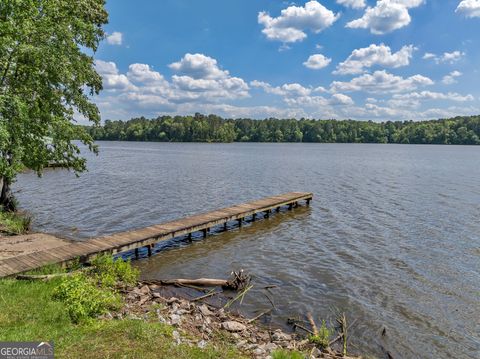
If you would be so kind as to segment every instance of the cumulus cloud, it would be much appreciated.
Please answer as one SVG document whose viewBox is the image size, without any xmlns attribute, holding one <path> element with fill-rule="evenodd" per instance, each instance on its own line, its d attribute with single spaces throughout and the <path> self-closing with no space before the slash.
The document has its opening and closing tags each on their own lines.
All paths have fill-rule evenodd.
<svg viewBox="0 0 480 359">
<path fill-rule="evenodd" d="M 96 60 L 95 65 L 97 72 L 102 76 L 103 80 L 103 86 L 105 90 L 114 90 L 112 91 L 120 90 L 124 90 L 133 89 L 134 87 L 129 80 L 126 75 L 120 74 L 118 68 L 114 62 L 108 62 L 100 60 Z"/>
<path fill-rule="evenodd" d="M 282 10 L 280 16 L 276 17 L 272 17 L 268 13 L 263 11 L 258 14 L 258 23 L 264 26 L 262 33 L 270 40 L 281 41 L 285 43 L 296 42 L 304 40 L 308 35 L 304 32 L 307 30 L 318 33 L 332 25 L 338 18 L 340 14 L 335 14 L 317 1 L 308 1 L 304 7 L 298 6 L 291 6 Z"/>
<path fill-rule="evenodd" d="M 434 54 L 428 52 L 424 54 L 423 59 L 428 60 L 432 59 L 433 60 L 438 64 L 443 63 L 448 63 L 452 64 L 459 61 L 466 55 L 465 52 L 462 52 L 458 50 L 454 50 L 456 51 L 448 52 L 444 52 L 443 54 L 439 55 Z"/>
<path fill-rule="evenodd" d="M 443 77 L 442 82 L 443 83 L 447 85 L 453 84 L 457 82 L 456 78 L 462 76 L 462 74 L 460 71 L 454 70 L 456 71 L 453 71 Z"/>
<path fill-rule="evenodd" d="M 338 93 L 334 94 L 329 98 L 327 98 L 314 94 L 320 92 L 327 92 L 323 87 L 312 88 L 308 88 L 296 83 L 286 84 L 279 86 L 273 86 L 265 82 L 255 80 L 250 82 L 250 86 L 263 89 L 267 93 L 274 94 L 283 97 L 283 101 L 290 107 L 312 108 L 321 108 L 326 111 L 331 106 L 350 106 L 354 104 L 354 102 L 352 98 L 344 94 Z"/>
<path fill-rule="evenodd" d="M 245 98 L 249 96 L 249 88 L 246 82 L 241 78 L 230 76 L 229 72 L 219 68 L 216 60 L 202 54 L 186 54 L 181 60 L 170 65 L 172 69 L 178 73 L 173 75 L 170 81 L 147 64 L 134 63 L 129 66 L 128 71 L 124 74 L 120 73 L 115 63 L 97 60 L 96 65 L 97 70 L 103 79 L 104 88 L 108 94 L 113 92 L 118 93 L 116 99 L 143 108 L 171 110 L 185 103 L 212 103 Z"/>
<path fill-rule="evenodd" d="M 186 75 L 195 79 L 213 79 L 224 78 L 229 75 L 228 71 L 221 70 L 218 66 L 217 60 L 199 53 L 193 54 L 187 53 L 180 61 L 170 64 L 169 67 L 173 70 L 177 72 L 182 75 Z"/>
<path fill-rule="evenodd" d="M 457 7 L 455 11 L 455 12 L 465 16 L 466 18 L 480 17 L 480 0 L 462 0 Z"/>
<path fill-rule="evenodd" d="M 250 82 L 251 87 L 261 88 L 267 93 L 273 94 L 286 97 L 296 97 L 307 96 L 311 94 L 313 90 L 311 88 L 307 88 L 297 83 L 284 84 L 281 86 L 277 86 L 275 87 L 268 83 L 262 81 L 254 80 Z"/>
<path fill-rule="evenodd" d="M 309 58 L 303 64 L 305 67 L 316 70 L 324 68 L 330 64 L 331 60 L 332 59 L 328 58 L 321 54 L 316 54 L 309 56 Z"/>
<path fill-rule="evenodd" d="M 424 0 L 379 0 L 374 7 L 367 7 L 364 14 L 361 18 L 348 22 L 346 26 L 348 28 L 359 28 L 370 29 L 370 33 L 379 35 L 388 33 L 406 26 L 412 21 L 408 9 L 417 7 L 424 3 Z"/>
<path fill-rule="evenodd" d="M 354 103 L 353 99 L 350 97 L 344 94 L 338 93 L 334 94 L 333 94 L 329 102 L 332 105 L 353 105 Z"/>
<path fill-rule="evenodd" d="M 107 34 L 106 40 L 108 44 L 113 45 L 121 45 L 123 41 L 123 34 L 120 32 L 114 32 L 108 35 Z"/>
<path fill-rule="evenodd" d="M 350 56 L 345 61 L 340 63 L 334 73 L 342 75 L 351 74 L 359 74 L 364 72 L 365 68 L 369 68 L 376 65 L 387 67 L 396 68 L 409 65 L 415 47 L 412 45 L 403 46 L 397 53 L 392 53 L 390 47 L 383 44 L 378 45 L 372 44 L 368 47 L 353 50 Z"/>
<path fill-rule="evenodd" d="M 350 7 L 356 9 L 361 9 L 365 7 L 366 6 L 365 1 L 366 0 L 337 0 L 336 2 L 341 5 L 348 7 Z"/>
<path fill-rule="evenodd" d="M 347 82 L 334 81 L 331 85 L 331 91 L 336 92 L 343 92 L 364 91 L 370 93 L 392 93 L 409 91 L 414 90 L 421 86 L 433 85 L 435 83 L 429 78 L 418 74 L 405 78 L 391 74 L 383 70 L 381 71 L 376 71 L 372 74 L 367 74 L 354 78 Z"/>
</svg>

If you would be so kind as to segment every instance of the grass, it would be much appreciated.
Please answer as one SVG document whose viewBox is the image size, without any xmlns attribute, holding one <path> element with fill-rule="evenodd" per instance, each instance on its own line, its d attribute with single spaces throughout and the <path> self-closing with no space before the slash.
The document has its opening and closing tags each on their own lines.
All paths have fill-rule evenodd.
<svg viewBox="0 0 480 359">
<path fill-rule="evenodd" d="M 15 234 L 23 234 L 28 232 L 30 227 L 31 218 L 26 215 L 19 212 L 10 212 L 0 211 L 0 233 Z"/>
<path fill-rule="evenodd" d="M 153 320 L 149 321 L 137 320 L 109 320 L 93 319 L 81 322 L 77 324 L 73 323 L 63 302 L 52 300 L 53 293 L 63 280 L 57 279 L 46 282 L 40 281 L 20 281 L 8 279 L 0 280 L 0 341 L 54 341 L 56 358 L 206 358 L 246 358 L 240 353 L 220 339 L 203 349 L 182 344 L 177 346 L 172 339 L 173 327 Z"/>
</svg>

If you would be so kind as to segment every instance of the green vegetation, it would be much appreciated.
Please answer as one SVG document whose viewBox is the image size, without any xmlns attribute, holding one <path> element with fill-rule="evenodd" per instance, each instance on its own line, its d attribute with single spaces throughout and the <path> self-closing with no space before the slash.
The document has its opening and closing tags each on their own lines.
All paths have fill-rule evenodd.
<svg viewBox="0 0 480 359">
<path fill-rule="evenodd" d="M 150 320 L 106 320 L 94 318 L 79 321 L 76 315 L 72 316 L 72 307 L 74 313 L 85 319 L 104 311 L 98 309 L 106 303 L 110 304 L 109 300 L 104 301 L 104 296 L 116 297 L 115 301 L 120 299 L 111 283 L 121 280 L 129 280 L 137 275 L 128 263 L 119 264 L 106 257 L 98 259 L 91 271 L 49 281 L 22 281 L 7 279 L 0 280 L 0 341 L 55 341 L 56 356 L 60 358 L 238 358 L 245 357 L 220 337 L 205 348 L 190 347 L 185 344 L 175 345 L 172 337 L 173 327 L 159 322 L 154 317 Z M 36 273 L 51 273 L 54 267 L 44 270 L 40 270 Z"/>
<path fill-rule="evenodd" d="M 104 126 L 88 127 L 89 133 L 97 140 L 202 142 L 276 142 L 375 143 L 430 144 L 480 144 L 480 116 L 466 117 L 417 122 L 410 121 L 400 122 L 385 122 L 379 123 L 368 121 L 343 120 L 275 119 L 255 120 L 249 119 L 223 119 L 214 115 L 205 116 L 197 113 L 193 116 L 165 116 L 150 120 L 143 117 L 132 119 L 128 121 L 106 121 Z"/>
<path fill-rule="evenodd" d="M 17 212 L 6 212 L 0 210 L 0 233 L 13 234 L 23 234 L 29 231 L 31 219 L 27 215 Z"/>
<path fill-rule="evenodd" d="M 285 350 L 281 349 L 283 350 L 277 350 L 273 352 L 272 353 L 272 359 L 304 359 L 305 355 L 300 352 L 296 351 L 289 351 Z"/>
<path fill-rule="evenodd" d="M 114 291 L 102 286 L 98 286 L 94 279 L 83 273 L 79 273 L 66 277 L 53 292 L 53 298 L 64 303 L 67 310 L 73 322 L 77 323 L 82 320 L 93 318 L 110 310 L 116 310 L 120 308 L 121 302 L 120 296 Z"/>
<path fill-rule="evenodd" d="M 308 337 L 309 341 L 313 343 L 321 349 L 325 349 L 329 347 L 331 338 L 334 333 L 334 330 L 327 327 L 326 322 L 325 320 L 322 320 L 322 323 L 316 335 L 311 335 Z"/>
<path fill-rule="evenodd" d="M 72 140 L 78 140 L 88 146 L 91 150 L 95 150 L 91 136 L 80 126 L 75 125 L 74 114 L 78 113 L 94 123 L 98 123 L 100 119 L 98 108 L 90 101 L 90 96 L 98 93 L 102 87 L 102 80 L 95 70 L 93 55 L 104 36 L 103 25 L 107 23 L 108 15 L 104 8 L 105 0 L 79 0 L 75 1 L 53 0 L 16 0 L 0 2 L 0 195 L 0 207 L 13 212 L 15 205 L 10 188 L 18 172 L 26 168 L 34 170 L 40 175 L 45 167 L 54 163 L 78 172 L 85 170 L 85 159 L 81 157 L 79 148 Z"/>
<path fill-rule="evenodd" d="M 65 277 L 54 291 L 53 298 L 64 303 L 73 322 L 77 323 L 86 319 L 92 318 L 111 310 L 118 310 L 121 306 L 121 298 L 116 289 L 116 285 L 132 285 L 137 282 L 139 275 L 139 270 L 132 268 L 129 261 L 115 260 L 112 256 L 104 255 L 94 259 L 92 270 L 79 272 L 71 276 Z"/>
</svg>

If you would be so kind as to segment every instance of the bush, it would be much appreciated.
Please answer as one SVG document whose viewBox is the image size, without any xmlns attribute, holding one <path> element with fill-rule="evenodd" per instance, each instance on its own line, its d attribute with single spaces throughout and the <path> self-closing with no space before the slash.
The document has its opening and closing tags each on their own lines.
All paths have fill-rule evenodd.
<svg viewBox="0 0 480 359">
<path fill-rule="evenodd" d="M 69 314 L 73 322 L 77 323 L 82 320 L 95 317 L 108 311 L 109 310 L 118 309 L 121 303 L 120 296 L 113 291 L 97 286 L 95 281 L 84 273 L 80 273 L 64 278 L 58 287 L 54 291 L 53 298 L 63 302 L 66 306 Z"/>
<path fill-rule="evenodd" d="M 132 267 L 130 261 L 123 261 L 121 258 L 116 260 L 110 255 L 101 255 L 93 260 L 91 264 L 95 267 L 94 272 L 99 283 L 103 286 L 112 288 L 119 282 L 129 285 L 135 285 L 139 277 L 139 270 Z"/>
</svg>

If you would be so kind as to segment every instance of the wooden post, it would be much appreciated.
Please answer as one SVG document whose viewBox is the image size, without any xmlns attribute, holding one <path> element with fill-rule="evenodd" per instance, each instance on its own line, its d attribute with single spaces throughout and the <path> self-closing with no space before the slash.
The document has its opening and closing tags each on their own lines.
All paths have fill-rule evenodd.
<svg viewBox="0 0 480 359">
<path fill-rule="evenodd" d="M 280 207 L 276 207 L 276 211 L 277 213 L 280 212 Z"/>
<path fill-rule="evenodd" d="M 192 242 L 192 235 L 191 231 L 188 235 L 188 241 L 191 242 Z"/>
<path fill-rule="evenodd" d="M 152 254 L 152 249 L 153 245 L 148 245 L 147 248 L 148 253 L 148 257 L 150 257 Z"/>
<path fill-rule="evenodd" d="M 296 209 L 299 205 L 298 204 L 298 202 L 294 202 L 294 206 Z"/>
<path fill-rule="evenodd" d="M 256 214 L 255 212 L 252 216 L 252 221 L 255 221 L 256 219 Z"/>
<path fill-rule="evenodd" d="M 266 210 L 268 211 L 264 211 L 264 218 L 268 218 L 270 213 L 270 210 Z"/>
<path fill-rule="evenodd" d="M 238 222 L 239 227 L 243 226 L 242 225 L 242 218 L 240 218 L 237 220 Z"/>
<path fill-rule="evenodd" d="M 135 253 L 135 258 L 138 259 L 139 257 L 139 249 L 137 248 L 136 247 L 134 251 Z"/>
<path fill-rule="evenodd" d="M 288 206 L 288 209 L 291 210 L 292 210 L 293 206 L 293 205 L 291 202 Z"/>
<path fill-rule="evenodd" d="M 227 231 L 227 222 L 224 222 L 224 231 Z"/>
<path fill-rule="evenodd" d="M 203 234 L 203 237 L 206 238 L 207 236 L 207 229 L 206 228 L 202 230 Z"/>
<path fill-rule="evenodd" d="M 310 204 L 311 199 L 306 199 L 306 203 L 308 207 Z"/>
</svg>

